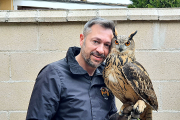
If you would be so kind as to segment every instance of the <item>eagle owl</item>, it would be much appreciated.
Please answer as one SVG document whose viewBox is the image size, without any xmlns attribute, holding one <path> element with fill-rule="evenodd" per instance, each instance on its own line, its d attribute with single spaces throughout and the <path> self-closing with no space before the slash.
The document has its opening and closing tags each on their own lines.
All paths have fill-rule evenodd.
<svg viewBox="0 0 180 120">
<path fill-rule="evenodd" d="M 129 36 L 122 36 L 124 35 L 119 36 L 115 36 L 112 41 L 112 44 L 110 52 L 106 59 L 106 62 L 105 67 L 103 71 L 103 75 L 104 81 L 107 86 L 112 92 L 123 104 L 120 110 L 120 115 L 124 108 L 130 105 L 133 105 L 133 109 L 140 114 L 140 119 L 143 120 L 152 120 L 152 109 L 157 110 L 158 108 L 158 103 L 156 95 L 154 91 L 152 83 L 147 72 L 144 68 L 140 63 L 136 61 L 135 56 L 135 41 L 133 40 L 133 36 L 138 32 L 136 31 Z"/>
</svg>

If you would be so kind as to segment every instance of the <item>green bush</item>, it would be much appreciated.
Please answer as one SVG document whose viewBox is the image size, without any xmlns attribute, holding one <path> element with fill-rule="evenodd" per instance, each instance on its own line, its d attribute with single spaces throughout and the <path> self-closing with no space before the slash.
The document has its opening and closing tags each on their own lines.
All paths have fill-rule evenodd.
<svg viewBox="0 0 180 120">
<path fill-rule="evenodd" d="M 131 0 L 132 4 L 129 5 L 128 8 L 169 8 L 176 7 L 180 7 L 180 0 Z"/>
</svg>

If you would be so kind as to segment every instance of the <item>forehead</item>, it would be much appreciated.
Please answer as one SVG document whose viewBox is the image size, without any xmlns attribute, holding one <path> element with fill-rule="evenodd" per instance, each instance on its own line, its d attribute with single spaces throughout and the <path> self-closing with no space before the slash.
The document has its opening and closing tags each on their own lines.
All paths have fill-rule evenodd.
<svg viewBox="0 0 180 120">
<path fill-rule="evenodd" d="M 128 40 L 128 36 L 124 35 L 118 35 L 117 38 L 118 41 L 119 39 L 120 43 L 122 43 L 129 41 Z"/>
<path fill-rule="evenodd" d="M 110 42 L 113 37 L 113 33 L 111 29 L 109 28 L 105 28 L 101 26 L 96 24 L 97 25 L 94 25 L 91 27 L 91 31 L 88 35 L 92 37 L 94 37 L 102 39 L 110 40 Z"/>
<path fill-rule="evenodd" d="M 98 24 L 93 24 L 95 25 L 91 26 L 91 31 L 98 31 L 102 30 L 105 31 L 103 30 L 108 31 L 113 34 L 112 29 L 110 28 L 106 28 Z"/>
</svg>

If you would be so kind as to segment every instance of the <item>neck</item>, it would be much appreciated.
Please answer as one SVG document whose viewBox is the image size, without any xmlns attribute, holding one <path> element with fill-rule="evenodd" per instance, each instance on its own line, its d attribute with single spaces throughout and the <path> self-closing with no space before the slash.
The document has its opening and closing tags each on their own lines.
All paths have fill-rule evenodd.
<svg viewBox="0 0 180 120">
<path fill-rule="evenodd" d="M 124 58 L 124 61 L 127 61 L 128 58 L 128 62 L 134 62 L 135 60 L 135 56 L 130 56 L 125 54 L 121 54 L 120 56 L 123 60 Z"/>
<path fill-rule="evenodd" d="M 76 60 L 81 67 L 85 70 L 86 70 L 89 75 L 89 76 L 93 76 L 94 73 L 97 68 L 94 68 L 88 65 L 82 56 L 81 53 L 76 56 Z"/>
</svg>

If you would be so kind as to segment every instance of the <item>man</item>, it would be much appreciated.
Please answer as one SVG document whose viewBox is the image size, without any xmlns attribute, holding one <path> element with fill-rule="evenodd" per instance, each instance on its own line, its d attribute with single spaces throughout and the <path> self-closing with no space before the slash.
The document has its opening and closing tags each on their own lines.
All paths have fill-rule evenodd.
<svg viewBox="0 0 180 120">
<path fill-rule="evenodd" d="M 112 38 L 114 37 L 113 33 L 114 27 L 114 23 L 105 19 L 99 18 L 95 18 L 85 23 L 83 34 L 80 34 L 80 43 L 81 49 L 76 47 L 70 47 L 65 58 L 59 61 L 50 64 L 44 67 L 40 72 L 36 80 L 30 101 L 28 110 L 26 120 L 110 120 L 127 120 L 127 116 L 120 116 L 116 114 L 117 110 L 115 105 L 115 101 L 114 97 L 110 91 L 106 87 L 103 80 L 102 75 L 102 71 L 104 66 L 103 62 L 108 54 L 110 49 L 111 43 Z M 131 108 L 125 108 L 126 113 L 128 113 L 132 110 L 132 106 Z"/>
</svg>

